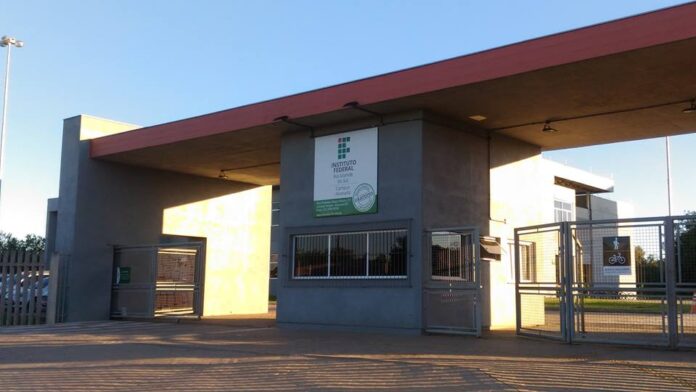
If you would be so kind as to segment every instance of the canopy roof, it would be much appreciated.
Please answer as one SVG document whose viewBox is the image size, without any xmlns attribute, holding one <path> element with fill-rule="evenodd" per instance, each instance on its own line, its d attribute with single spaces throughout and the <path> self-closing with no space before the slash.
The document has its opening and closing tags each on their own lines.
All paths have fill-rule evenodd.
<svg viewBox="0 0 696 392">
<path fill-rule="evenodd" d="M 682 5 L 395 72 L 263 102 L 99 138 L 91 140 L 91 157 L 119 162 L 212 177 L 227 169 L 228 178 L 259 184 L 277 184 L 279 180 L 280 140 L 282 133 L 294 126 L 276 120 L 285 116 L 295 122 L 315 127 L 362 119 L 370 115 L 344 106 L 351 101 L 375 113 L 394 113 L 415 110 L 425 110 L 488 130 L 520 139 L 550 150 L 665 136 L 696 131 L 696 113 L 682 113 L 696 94 L 696 2 Z M 551 133 L 540 131 L 547 120 L 557 132 Z M 484 116 L 484 121 L 471 120 L 470 116 Z"/>
</svg>

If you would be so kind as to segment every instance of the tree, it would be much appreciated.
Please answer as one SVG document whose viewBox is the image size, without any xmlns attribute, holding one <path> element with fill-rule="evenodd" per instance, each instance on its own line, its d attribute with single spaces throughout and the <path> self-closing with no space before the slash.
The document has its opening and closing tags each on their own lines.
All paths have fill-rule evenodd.
<svg viewBox="0 0 696 392">
<path fill-rule="evenodd" d="M 696 283 L 696 212 L 692 211 L 688 211 L 684 214 L 694 219 L 688 219 L 681 222 L 678 229 L 678 234 L 676 251 L 681 270 L 681 278 L 683 283 Z"/>
<path fill-rule="evenodd" d="M 15 237 L 10 233 L 4 232 L 0 232 L 0 252 L 9 251 L 18 251 L 41 252 L 45 249 L 45 238 L 35 234 L 27 234 L 23 240 L 21 240 Z"/>
<path fill-rule="evenodd" d="M 20 249 L 20 241 L 10 233 L 0 232 L 0 251 L 11 251 Z"/>
<path fill-rule="evenodd" d="M 641 288 L 645 284 L 661 282 L 661 269 L 660 271 L 661 260 L 659 260 L 653 255 L 646 256 L 645 250 L 640 246 L 636 246 L 634 252 L 634 258 L 637 276 L 636 277 L 638 283 Z"/>
<path fill-rule="evenodd" d="M 34 234 L 27 234 L 24 239 L 21 243 L 24 250 L 34 252 L 44 252 L 46 245 L 46 241 L 44 237 Z"/>
</svg>

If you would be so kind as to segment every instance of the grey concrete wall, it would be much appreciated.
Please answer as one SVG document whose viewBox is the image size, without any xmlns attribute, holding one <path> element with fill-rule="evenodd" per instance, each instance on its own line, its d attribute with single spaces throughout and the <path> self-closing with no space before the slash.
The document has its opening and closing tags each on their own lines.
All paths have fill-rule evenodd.
<svg viewBox="0 0 696 392">
<path fill-rule="evenodd" d="M 595 195 L 591 195 L 592 220 L 617 219 L 619 218 L 618 207 L 617 202 L 612 200 L 606 199 Z M 576 207 L 576 217 L 578 221 L 590 219 L 590 210 L 582 207 Z"/>
<path fill-rule="evenodd" d="M 49 266 L 51 257 L 55 251 L 56 245 L 56 236 L 58 213 L 58 208 L 59 198 L 52 198 L 47 200 L 47 210 L 45 238 L 46 238 L 45 255 L 45 262 L 47 266 Z"/>
<path fill-rule="evenodd" d="M 441 119 L 433 118 L 425 123 L 423 135 L 423 217 L 425 230 L 432 230 L 463 227 L 477 228 L 482 236 L 488 234 L 489 210 L 489 158 L 488 139 L 480 131 L 461 124 L 451 124 Z M 462 282 L 431 280 L 430 249 L 424 249 L 422 258 L 424 263 L 424 284 L 433 288 L 447 288 Z M 483 288 L 482 309 L 483 327 L 489 326 L 488 296 L 490 276 L 487 262 L 481 264 L 481 281 Z"/>
<path fill-rule="evenodd" d="M 313 218 L 313 205 L 314 140 L 306 130 L 283 135 L 281 161 L 281 219 L 282 252 L 280 261 L 277 318 L 280 325 L 304 324 L 365 329 L 378 328 L 416 332 L 421 331 L 421 280 L 422 268 L 421 257 L 422 209 L 421 205 L 422 153 L 422 123 L 418 118 L 419 114 L 408 117 L 413 120 L 379 127 L 378 172 L 378 212 L 374 214 L 338 217 Z M 353 230 L 370 230 L 396 227 L 407 228 L 409 232 L 408 280 L 290 280 L 292 259 L 290 237 L 293 233 L 326 232 Z M 349 124 L 334 128 L 334 132 L 360 129 L 360 125 Z"/>
<path fill-rule="evenodd" d="M 250 185 L 128 166 L 89 159 L 89 141 L 80 141 L 81 116 L 65 120 L 61 164 L 60 192 L 56 236 L 56 250 L 68 264 L 66 280 L 66 321 L 101 320 L 109 318 L 112 265 L 112 244 L 153 244 L 161 241 L 163 209 L 249 189 Z"/>
<path fill-rule="evenodd" d="M 482 235 L 488 235 L 489 205 L 488 140 L 476 130 L 445 125 L 428 121 L 425 124 L 423 136 L 423 205 L 424 225 L 426 229 L 432 229 L 463 226 L 478 226 Z"/>
</svg>

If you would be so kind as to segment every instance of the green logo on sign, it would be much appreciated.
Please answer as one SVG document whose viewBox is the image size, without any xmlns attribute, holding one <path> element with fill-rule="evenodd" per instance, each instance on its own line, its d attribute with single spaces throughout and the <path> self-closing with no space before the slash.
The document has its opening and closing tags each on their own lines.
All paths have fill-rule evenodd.
<svg viewBox="0 0 696 392">
<path fill-rule="evenodd" d="M 116 273 L 116 284 L 127 284 L 131 283 L 131 268 L 129 267 L 118 267 Z"/>
<path fill-rule="evenodd" d="M 342 138 L 338 138 L 337 147 L 337 159 L 346 159 L 347 155 L 350 151 L 350 147 L 348 147 L 348 145 L 350 141 L 350 137 L 340 137 Z"/>
</svg>

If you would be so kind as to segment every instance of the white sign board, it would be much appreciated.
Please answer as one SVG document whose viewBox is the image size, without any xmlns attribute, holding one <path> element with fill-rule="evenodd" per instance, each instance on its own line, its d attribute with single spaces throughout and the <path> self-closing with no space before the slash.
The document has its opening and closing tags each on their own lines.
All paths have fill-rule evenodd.
<svg viewBox="0 0 696 392">
<path fill-rule="evenodd" d="M 377 205 L 378 128 L 371 128 L 315 138 L 314 187 L 314 217 L 320 217 L 377 213 Z"/>
</svg>

